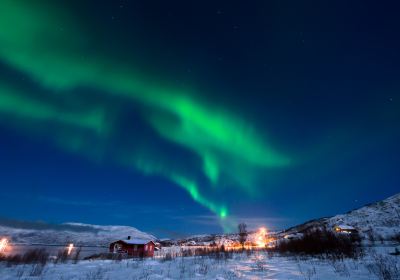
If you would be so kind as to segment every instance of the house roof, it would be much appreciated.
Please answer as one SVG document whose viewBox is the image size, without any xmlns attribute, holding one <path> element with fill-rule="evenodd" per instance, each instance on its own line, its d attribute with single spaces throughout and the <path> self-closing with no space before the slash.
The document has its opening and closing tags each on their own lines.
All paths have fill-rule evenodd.
<svg viewBox="0 0 400 280">
<path fill-rule="evenodd" d="M 293 234 L 288 234 L 283 237 L 287 239 L 292 238 L 299 238 L 303 237 L 303 234 L 301 233 L 291 233 Z"/>
<path fill-rule="evenodd" d="M 154 243 L 152 240 L 138 239 L 126 239 L 122 240 L 115 241 L 112 243 L 118 242 L 122 242 L 126 244 L 133 245 L 143 245 L 147 244 L 151 242 Z"/>
<path fill-rule="evenodd" d="M 341 228 L 339 229 L 348 230 L 355 230 L 355 228 L 351 226 L 342 224 L 343 225 L 339 225 L 335 226 Z"/>
</svg>

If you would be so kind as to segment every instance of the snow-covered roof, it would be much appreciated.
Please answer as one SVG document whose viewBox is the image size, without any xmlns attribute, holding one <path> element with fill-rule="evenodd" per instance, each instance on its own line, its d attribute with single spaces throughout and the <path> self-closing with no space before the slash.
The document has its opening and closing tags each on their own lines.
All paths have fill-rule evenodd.
<svg viewBox="0 0 400 280">
<path fill-rule="evenodd" d="M 151 240 L 139 239 L 126 239 L 122 240 L 114 241 L 116 242 L 120 242 L 118 241 L 125 243 L 125 244 L 136 245 L 144 245 L 150 243 L 148 242 L 152 242 L 155 243 Z"/>
<path fill-rule="evenodd" d="M 301 233 L 291 233 L 293 234 L 288 234 L 284 236 L 285 239 L 298 238 L 304 237 L 303 236 L 303 234 Z"/>
<path fill-rule="evenodd" d="M 343 230 L 355 230 L 355 228 L 351 226 L 342 224 L 340 225 L 335 226 Z"/>
</svg>

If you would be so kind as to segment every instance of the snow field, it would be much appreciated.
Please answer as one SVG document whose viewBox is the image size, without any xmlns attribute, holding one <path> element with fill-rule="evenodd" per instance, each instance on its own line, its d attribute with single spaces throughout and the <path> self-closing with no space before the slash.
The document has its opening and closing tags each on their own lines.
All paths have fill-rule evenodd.
<svg viewBox="0 0 400 280">
<path fill-rule="evenodd" d="M 218 259 L 207 257 L 178 257 L 171 260 L 160 259 L 128 260 L 117 261 L 105 260 L 81 261 L 76 264 L 71 263 L 57 264 L 50 263 L 43 267 L 39 265 L 18 265 L 9 267 L 4 263 L 0 264 L 0 280 L 26 279 L 57 280 L 123 280 L 144 279 L 148 280 L 159 279 L 216 279 L 220 280 L 239 279 L 250 279 L 254 280 L 263 279 L 358 279 L 384 279 L 381 274 L 389 269 L 394 276 L 400 271 L 400 257 L 388 255 L 380 249 L 372 249 L 363 259 L 323 260 L 314 258 L 290 256 L 281 256 L 269 254 L 265 252 L 256 252 L 252 254 L 240 253 L 236 254 L 230 259 Z"/>
</svg>

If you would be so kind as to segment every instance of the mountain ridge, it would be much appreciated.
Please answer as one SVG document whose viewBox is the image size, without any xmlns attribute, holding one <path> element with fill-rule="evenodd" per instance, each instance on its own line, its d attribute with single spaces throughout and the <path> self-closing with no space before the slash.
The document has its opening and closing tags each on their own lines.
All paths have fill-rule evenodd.
<svg viewBox="0 0 400 280">
<path fill-rule="evenodd" d="M 35 222 L 29 222 L 33 227 L 29 228 L 25 227 L 21 228 L 0 224 L 0 236 L 5 236 L 10 238 L 11 242 L 15 243 L 28 244 L 64 245 L 70 243 L 82 246 L 107 246 L 111 242 L 120 239 L 125 239 L 130 235 L 132 238 L 156 240 L 156 237 L 150 234 L 141 231 L 133 227 L 129 226 L 107 225 L 109 226 L 99 225 L 94 225 L 81 223 L 71 222 L 56 225 L 41 223 L 37 223 L 37 228 L 35 228 Z"/>
<path fill-rule="evenodd" d="M 362 237 L 389 239 L 396 235 L 400 234 L 400 193 L 399 193 L 382 200 L 367 204 L 359 208 L 351 210 L 343 214 L 338 214 L 334 216 L 315 219 L 308 221 L 299 225 L 293 226 L 281 232 L 285 234 L 290 234 L 298 232 L 303 232 L 315 228 L 331 228 L 336 225 L 344 224 L 356 228 Z"/>
</svg>

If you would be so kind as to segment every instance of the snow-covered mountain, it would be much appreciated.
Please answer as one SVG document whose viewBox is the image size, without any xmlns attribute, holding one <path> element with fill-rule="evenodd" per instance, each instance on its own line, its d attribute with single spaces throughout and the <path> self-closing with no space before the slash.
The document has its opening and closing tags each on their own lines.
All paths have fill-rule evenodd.
<svg viewBox="0 0 400 280">
<path fill-rule="evenodd" d="M 361 234 L 368 235 L 370 231 L 376 237 L 382 237 L 386 239 L 390 238 L 397 234 L 400 234 L 400 193 L 399 193 L 384 200 L 364 206 L 364 207 L 351 211 L 345 214 L 337 215 L 327 220 L 328 226 L 333 226 L 339 224 L 346 224 L 355 227 Z"/>
<path fill-rule="evenodd" d="M 130 226 L 105 226 L 75 223 L 69 223 L 58 225 L 51 225 L 40 223 L 36 224 L 32 223 L 5 223 L 0 220 L 0 236 L 6 236 L 10 238 L 13 243 L 38 244 L 45 244 L 64 245 L 71 242 L 75 244 L 90 246 L 106 246 L 112 241 L 119 239 L 123 239 L 130 235 L 132 238 L 147 239 L 157 239 L 153 236 Z M 362 237 L 367 238 L 372 235 L 376 238 L 380 238 L 389 239 L 396 235 L 400 235 L 400 193 L 386 199 L 343 214 L 337 215 L 333 217 L 316 219 L 288 229 L 276 234 L 279 236 L 301 232 L 318 228 L 326 228 L 330 229 L 336 225 L 348 225 L 352 226 L 358 230 Z M 227 239 L 227 241 L 238 240 L 238 234 L 231 234 L 223 235 L 209 235 L 195 236 L 170 242 L 180 244 L 194 241 L 196 244 L 209 243 L 214 241 L 219 244 L 225 244 Z M 249 232 L 248 240 L 252 240 L 253 232 Z"/>
<path fill-rule="evenodd" d="M 350 211 L 344 214 L 340 214 L 332 217 L 313 220 L 300 225 L 296 226 L 284 231 L 285 234 L 289 234 L 297 232 L 303 232 L 311 229 L 320 227 L 331 228 L 336 225 L 348 225 L 357 229 L 361 236 L 367 238 L 372 235 L 375 238 L 389 239 L 396 235 L 400 234 L 400 193 L 399 193 L 384 200 L 366 205 L 358 209 Z"/>
<path fill-rule="evenodd" d="M 70 243 L 86 246 L 106 246 L 111 242 L 120 239 L 125 239 L 129 236 L 140 239 L 150 239 L 155 240 L 155 237 L 147 233 L 140 231 L 134 227 L 126 226 L 106 226 L 77 223 L 67 223 L 59 225 L 50 225 L 42 224 L 30 226 L 25 225 L 18 227 L 15 225 L 11 226 L 8 224 L 2 225 L 0 222 L 0 236 L 6 236 L 10 238 L 13 243 L 34 244 L 59 245 L 64 245 Z"/>
<path fill-rule="evenodd" d="M 348 225 L 354 227 L 360 233 L 361 237 L 368 239 L 372 235 L 374 239 L 390 239 L 396 235 L 400 235 L 400 193 L 384 200 L 363 206 L 364 207 L 331 217 L 315 219 L 279 232 L 269 233 L 278 238 L 282 238 L 286 235 L 295 234 L 317 229 L 332 229 L 337 225 Z M 239 237 L 237 233 L 231 234 L 205 235 L 199 235 L 177 240 L 176 243 L 181 244 L 188 244 L 192 243 L 201 244 L 207 244 L 214 241 L 218 244 L 228 244 L 233 241 L 238 241 Z M 250 232 L 246 240 L 253 241 L 258 234 L 255 232 Z"/>
</svg>

